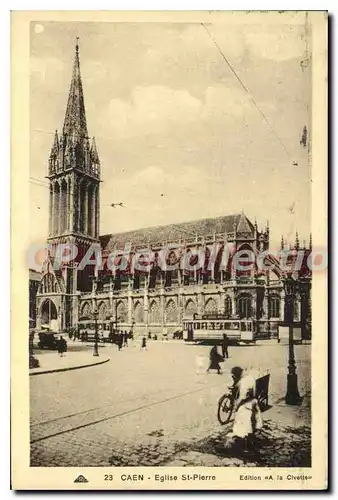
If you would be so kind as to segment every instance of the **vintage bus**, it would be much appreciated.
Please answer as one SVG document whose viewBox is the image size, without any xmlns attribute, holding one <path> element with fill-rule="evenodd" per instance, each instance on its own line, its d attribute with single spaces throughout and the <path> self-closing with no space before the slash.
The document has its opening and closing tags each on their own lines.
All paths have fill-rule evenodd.
<svg viewBox="0 0 338 500">
<path fill-rule="evenodd" d="M 226 334 L 230 343 L 235 344 L 240 342 L 243 343 L 255 343 L 256 339 L 254 328 L 254 321 L 251 319 L 225 319 L 224 316 L 215 314 L 216 315 L 204 315 L 202 316 L 194 315 L 194 319 L 183 319 L 183 325 L 184 331 L 183 336 L 184 340 L 188 342 L 215 343 L 220 343 L 223 338 L 223 335 Z"/>
</svg>

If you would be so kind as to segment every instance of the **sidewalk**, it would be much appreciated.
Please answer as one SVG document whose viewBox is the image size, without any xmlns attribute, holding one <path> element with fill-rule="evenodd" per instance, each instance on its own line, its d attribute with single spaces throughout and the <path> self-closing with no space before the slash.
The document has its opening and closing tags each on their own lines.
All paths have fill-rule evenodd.
<svg viewBox="0 0 338 500">
<path fill-rule="evenodd" d="M 250 467 L 293 467 L 302 468 L 311 466 L 311 417 L 310 412 L 311 400 L 307 395 L 300 406 L 288 406 L 282 401 L 276 403 L 262 414 L 263 420 L 263 429 L 259 431 L 256 437 L 257 449 L 255 453 L 250 455 L 238 453 L 230 449 L 228 453 L 222 453 L 222 448 L 233 425 L 233 421 L 216 431 L 207 438 L 195 442 L 193 446 L 179 454 L 165 466 L 175 467 L 180 466 L 220 466 L 225 467 L 229 466 Z"/>
<path fill-rule="evenodd" d="M 110 357 L 105 354 L 101 354 L 97 357 L 94 357 L 92 353 L 86 352 L 67 352 L 64 357 L 60 357 L 57 351 L 54 351 L 49 353 L 45 353 L 41 355 L 36 355 L 35 358 L 39 360 L 40 366 L 39 368 L 30 369 L 29 372 L 30 376 L 78 369 L 97 365 L 105 363 L 109 361 Z"/>
</svg>

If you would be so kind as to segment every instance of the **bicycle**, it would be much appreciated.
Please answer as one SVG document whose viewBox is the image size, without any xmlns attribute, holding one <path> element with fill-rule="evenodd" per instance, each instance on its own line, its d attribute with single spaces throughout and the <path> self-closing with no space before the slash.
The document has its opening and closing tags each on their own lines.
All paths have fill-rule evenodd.
<svg viewBox="0 0 338 500">
<path fill-rule="evenodd" d="M 237 398 L 238 387 L 229 387 L 229 392 L 225 394 L 220 398 L 218 402 L 217 415 L 218 420 L 221 425 L 224 425 L 229 422 L 233 413 L 235 406 L 235 402 Z"/>
<path fill-rule="evenodd" d="M 220 398 L 218 402 L 217 415 L 218 420 L 221 425 L 224 425 L 229 422 L 234 411 L 235 406 L 235 402 L 238 396 L 238 386 L 229 386 L 229 392 L 225 394 Z M 255 397 L 257 400 L 260 410 L 262 411 L 266 410 L 269 406 L 268 401 L 268 392 L 269 388 L 270 374 L 268 373 L 256 379 L 255 390 Z"/>
</svg>

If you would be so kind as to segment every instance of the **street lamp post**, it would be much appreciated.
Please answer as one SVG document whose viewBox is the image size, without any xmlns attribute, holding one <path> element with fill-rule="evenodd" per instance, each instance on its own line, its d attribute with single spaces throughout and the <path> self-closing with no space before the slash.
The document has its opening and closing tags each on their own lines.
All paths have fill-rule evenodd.
<svg viewBox="0 0 338 500">
<path fill-rule="evenodd" d="M 94 343 L 94 347 L 93 356 L 99 356 L 98 347 L 98 330 L 97 319 L 98 313 L 96 309 L 93 313 L 95 326 L 95 332 Z"/>
<path fill-rule="evenodd" d="M 94 338 L 94 347 L 93 356 L 99 356 L 98 347 L 98 327 L 97 320 L 98 316 L 97 305 L 97 294 L 96 296 L 97 283 L 96 279 L 94 279 L 93 286 L 92 299 L 92 303 L 94 322 L 95 331 Z"/>
<path fill-rule="evenodd" d="M 300 281 L 299 284 L 299 293 L 301 297 L 301 312 L 300 316 L 301 326 L 301 336 L 302 340 L 308 339 L 308 334 L 306 322 L 308 314 L 308 308 L 309 288 L 308 283 L 305 281 Z"/>
<path fill-rule="evenodd" d="M 298 389 L 298 377 L 296 371 L 296 365 L 294 351 L 293 324 L 293 302 L 296 290 L 296 283 L 294 279 L 288 276 L 283 282 L 285 294 L 285 298 L 287 309 L 287 320 L 289 328 L 289 356 L 287 380 L 287 390 L 285 398 L 286 405 L 297 405 L 301 404 L 301 398 Z"/>
</svg>

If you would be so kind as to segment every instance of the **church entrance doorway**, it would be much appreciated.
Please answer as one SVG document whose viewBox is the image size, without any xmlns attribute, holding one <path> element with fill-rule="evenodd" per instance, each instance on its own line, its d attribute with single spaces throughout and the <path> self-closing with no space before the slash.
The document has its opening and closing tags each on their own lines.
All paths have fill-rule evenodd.
<svg viewBox="0 0 338 500">
<path fill-rule="evenodd" d="M 44 327 L 48 327 L 52 330 L 58 331 L 57 311 L 56 307 L 53 301 L 49 299 L 46 299 L 43 303 L 41 307 L 41 326 Z"/>
</svg>

